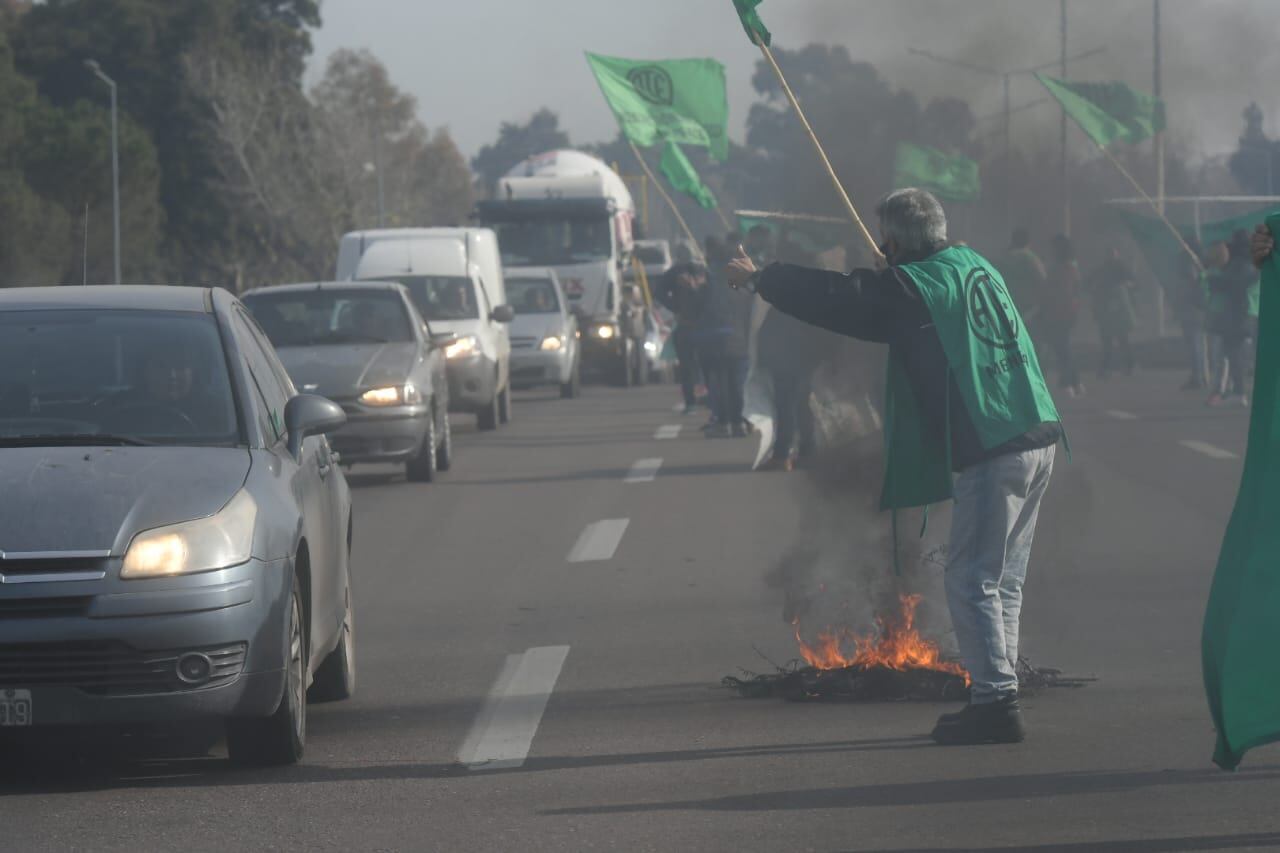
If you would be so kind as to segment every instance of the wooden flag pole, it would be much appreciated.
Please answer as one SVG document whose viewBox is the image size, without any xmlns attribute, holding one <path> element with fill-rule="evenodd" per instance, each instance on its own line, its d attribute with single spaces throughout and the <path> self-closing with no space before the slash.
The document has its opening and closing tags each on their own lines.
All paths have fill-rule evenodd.
<svg viewBox="0 0 1280 853">
<path fill-rule="evenodd" d="M 697 255 L 705 265 L 706 261 L 701 245 L 679 211 L 674 201 L 651 170 L 638 147 L 628 139 L 628 144 L 648 179 L 666 202 L 681 228 L 691 242 Z"/>
<path fill-rule="evenodd" d="M 1153 198 L 1147 193 L 1136 179 L 1108 149 L 1090 137 L 1101 151 L 1146 201 L 1159 218 L 1167 227 L 1200 272 L 1204 273 L 1204 267 L 1199 257 L 1187 243 L 1179 231 L 1169 220 Z"/>
<path fill-rule="evenodd" d="M 752 33 L 754 40 L 777 77 L 786 96 L 797 115 L 835 187 L 849 215 L 867 243 L 876 259 L 883 260 L 883 254 L 861 218 L 835 172 L 832 165 L 774 57 L 768 45 L 756 34 Z"/>
</svg>

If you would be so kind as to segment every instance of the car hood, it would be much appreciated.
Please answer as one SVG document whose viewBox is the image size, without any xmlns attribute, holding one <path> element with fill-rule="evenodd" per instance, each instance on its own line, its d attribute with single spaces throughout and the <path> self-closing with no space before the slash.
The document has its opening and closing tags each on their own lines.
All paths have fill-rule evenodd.
<svg viewBox="0 0 1280 853">
<path fill-rule="evenodd" d="M 401 384 L 407 379 L 417 356 L 417 343 L 349 344 L 308 347 L 285 347 L 277 351 L 298 390 L 338 399 L 355 396 L 364 390 L 382 385 Z"/>
<path fill-rule="evenodd" d="M 548 336 L 565 334 L 564 321 L 560 314 L 529 314 L 527 315 L 517 315 L 510 325 L 510 335 L 514 338 L 535 338 L 539 341 Z"/>
<path fill-rule="evenodd" d="M 0 552 L 79 551 L 107 551 L 120 555 L 134 534 L 142 530 L 213 515 L 244 485 L 250 466 L 250 453 L 242 448 L 143 447 L 36 447 L 0 449 Z"/>
</svg>

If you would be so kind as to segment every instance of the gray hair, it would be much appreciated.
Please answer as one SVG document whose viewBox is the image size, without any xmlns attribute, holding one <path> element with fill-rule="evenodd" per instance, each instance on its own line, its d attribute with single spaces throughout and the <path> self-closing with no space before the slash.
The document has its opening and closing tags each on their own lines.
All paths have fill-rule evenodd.
<svg viewBox="0 0 1280 853">
<path fill-rule="evenodd" d="M 885 196 L 877 206 L 883 238 L 893 238 L 900 252 L 909 253 L 929 252 L 936 249 L 947 242 L 947 228 L 946 215 L 940 202 L 928 191 L 916 188 L 902 188 L 894 191 Z"/>
</svg>

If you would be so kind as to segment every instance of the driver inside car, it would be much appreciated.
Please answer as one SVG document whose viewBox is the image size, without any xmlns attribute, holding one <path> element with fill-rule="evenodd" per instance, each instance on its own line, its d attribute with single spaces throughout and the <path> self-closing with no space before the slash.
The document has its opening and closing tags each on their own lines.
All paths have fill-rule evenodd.
<svg viewBox="0 0 1280 853">
<path fill-rule="evenodd" d="M 230 430 L 230 425 L 225 423 L 225 409 L 198 388 L 198 357 L 189 344 L 181 341 L 155 342 L 147 348 L 142 358 L 141 382 L 133 388 L 115 397 L 111 402 L 111 412 L 103 425 L 104 431 L 114 434 L 170 434 L 221 433 Z"/>
</svg>

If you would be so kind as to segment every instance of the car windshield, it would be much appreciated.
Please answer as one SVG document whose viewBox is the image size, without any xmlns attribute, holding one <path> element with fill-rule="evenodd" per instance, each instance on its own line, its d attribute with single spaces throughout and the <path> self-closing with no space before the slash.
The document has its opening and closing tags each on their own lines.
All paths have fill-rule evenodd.
<svg viewBox="0 0 1280 853">
<path fill-rule="evenodd" d="M 534 219 L 493 223 L 498 234 L 502 260 L 505 265 L 559 265 L 588 262 L 607 259 L 612 252 L 611 221 L 607 218 L 575 218 L 571 219 Z"/>
<path fill-rule="evenodd" d="M 303 346 L 405 342 L 414 340 L 408 311 L 399 294 L 391 290 L 369 289 L 314 289 L 245 295 L 244 301 L 276 348 Z"/>
<path fill-rule="evenodd" d="M 506 278 L 506 286 L 509 303 L 518 315 L 537 314 L 554 314 L 560 312 L 560 305 L 555 286 L 549 278 Z"/>
<path fill-rule="evenodd" d="M 470 279 L 465 277 L 433 276 L 401 276 L 394 279 L 408 289 L 417 310 L 428 321 L 440 321 L 478 319 L 480 315 L 473 285 Z"/>
<path fill-rule="evenodd" d="M 660 265 L 665 265 L 668 260 L 667 255 L 663 248 L 658 246 L 651 246 L 637 245 L 635 248 L 635 254 L 642 264 L 647 266 Z"/>
<path fill-rule="evenodd" d="M 233 446 L 242 443 L 227 363 L 217 325 L 211 316 L 184 312 L 125 310 L 0 311 L 0 445 L 143 444 Z"/>
</svg>

